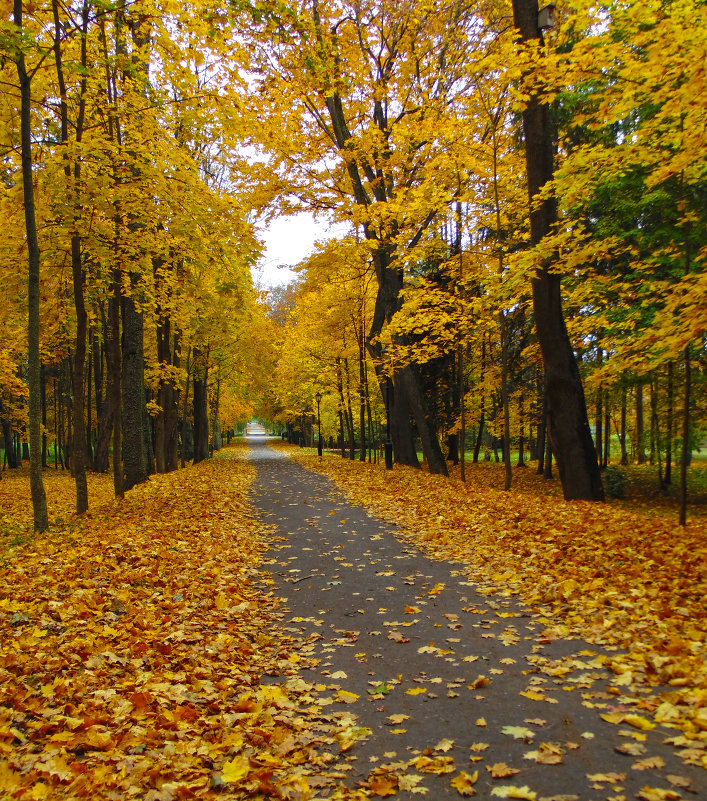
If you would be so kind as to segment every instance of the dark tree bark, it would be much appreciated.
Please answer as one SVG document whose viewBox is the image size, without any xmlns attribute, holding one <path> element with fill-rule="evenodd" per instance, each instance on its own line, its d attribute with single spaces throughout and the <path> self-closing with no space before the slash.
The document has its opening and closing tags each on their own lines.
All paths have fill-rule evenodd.
<svg viewBox="0 0 707 801">
<path fill-rule="evenodd" d="M 594 441 L 598 464 L 601 466 L 603 465 L 603 396 L 604 390 L 601 383 L 596 390 L 595 401 L 595 420 Z M 598 346 L 598 365 L 601 366 L 603 358 L 603 349 Z"/>
<path fill-rule="evenodd" d="M 691 370 L 690 344 L 688 344 L 684 350 L 685 383 L 684 388 L 682 428 L 682 450 L 680 466 L 679 520 L 680 525 L 686 526 L 686 519 L 688 494 L 687 489 L 687 471 L 691 456 L 690 435 L 690 424 Z"/>
<path fill-rule="evenodd" d="M 159 474 L 177 469 L 178 409 L 178 393 L 175 380 L 170 374 L 160 376 L 157 400 L 161 410 L 154 421 L 155 435 L 155 447 L 156 469 Z M 171 322 L 169 316 L 158 306 L 157 312 L 158 318 L 156 333 L 157 339 L 157 357 L 163 371 L 167 373 L 178 358 L 172 348 Z M 174 340 L 175 346 L 178 340 L 175 334 Z"/>
<path fill-rule="evenodd" d="M 582 383 L 563 317 L 560 278 L 549 270 L 550 264 L 544 264 L 531 281 L 536 331 L 542 354 L 546 380 L 549 425 L 548 430 L 566 499 L 603 500 L 604 496 L 600 473 L 588 420 Z M 523 124 L 528 182 L 528 193 L 531 203 L 547 181 L 553 177 L 553 139 L 548 105 L 533 92 L 523 113 Z M 542 39 L 538 24 L 538 0 L 513 0 L 513 17 L 523 42 Z M 531 244 L 535 245 L 550 232 L 557 219 L 557 205 L 552 197 L 531 208 Z"/>
<path fill-rule="evenodd" d="M 343 364 L 345 381 L 344 384 L 346 403 L 345 402 L 344 412 L 347 422 L 347 426 L 349 445 L 349 460 L 355 460 L 355 432 L 351 400 L 350 371 L 347 357 L 345 358 Z"/>
<path fill-rule="evenodd" d="M 607 389 L 604 394 L 604 437 L 603 458 L 602 467 L 605 468 L 609 465 L 611 450 L 611 412 L 609 390 Z"/>
<path fill-rule="evenodd" d="M 544 466 L 546 446 L 546 419 L 547 415 L 545 394 L 544 389 L 544 381 L 541 385 L 542 398 L 541 411 L 537 426 L 537 448 L 538 460 L 537 475 L 544 475 Z"/>
<path fill-rule="evenodd" d="M 526 466 L 524 454 L 525 446 L 525 430 L 524 407 L 524 396 L 521 392 L 519 399 L 519 431 L 517 467 L 524 467 Z"/>
<path fill-rule="evenodd" d="M 546 479 L 553 479 L 552 463 L 553 457 L 553 452 L 550 439 L 546 437 L 544 462 L 543 477 Z"/>
<path fill-rule="evenodd" d="M 625 381 L 625 379 L 622 380 L 621 395 L 621 411 L 620 434 L 621 459 L 620 464 L 624 466 L 628 465 L 629 461 L 626 444 L 627 432 L 626 433 L 627 411 L 627 391 Z"/>
<path fill-rule="evenodd" d="M 122 299 L 123 344 L 122 354 L 121 389 L 122 401 L 122 451 L 124 486 L 125 491 L 148 479 L 147 455 L 145 449 L 145 398 L 144 375 L 143 334 L 143 316 L 133 297 L 127 296 Z M 137 276 L 131 276 L 131 289 L 137 292 Z"/>
<path fill-rule="evenodd" d="M 88 509 L 88 492 L 86 474 L 87 453 L 86 432 L 84 421 L 84 380 L 87 345 L 87 315 L 84 296 L 84 282 L 80 235 L 73 229 L 70 240 L 73 289 L 76 324 L 74 367 L 72 377 L 72 440 L 71 444 L 72 466 L 76 489 L 76 513 L 81 514 Z M 63 31 L 59 16 L 58 0 L 52 0 L 52 6 L 55 29 L 54 50 L 57 79 L 60 92 L 61 141 L 66 146 L 69 140 L 68 107 L 61 48 Z M 85 98 L 87 87 L 86 69 L 87 61 L 86 36 L 88 24 L 88 5 L 84 2 L 82 10 L 81 37 L 81 65 L 84 72 L 80 85 L 78 111 L 75 123 L 75 137 L 78 144 L 82 140 L 85 112 Z M 72 168 L 68 154 L 65 158 L 64 173 L 68 183 L 78 185 L 81 179 L 81 162 L 77 157 Z M 80 215 L 80 207 L 73 210 L 73 217 Z M 72 226 L 75 230 L 75 221 Z"/>
<path fill-rule="evenodd" d="M 360 446 L 359 461 L 365 462 L 366 458 L 366 420 L 365 397 L 365 360 L 364 333 L 362 328 L 357 332 L 358 336 L 359 358 L 359 417 L 360 439 Z"/>
<path fill-rule="evenodd" d="M 195 464 L 208 458 L 209 454 L 208 413 L 207 400 L 208 362 L 208 353 L 194 347 L 193 356 L 194 367 L 193 380 L 193 406 L 194 428 L 194 454 L 193 463 Z"/>
<path fill-rule="evenodd" d="M 672 452 L 673 436 L 674 398 L 674 384 L 673 380 L 674 372 L 674 366 L 672 361 L 669 361 L 667 371 L 667 409 L 666 432 L 665 465 L 663 480 L 664 485 L 669 486 L 672 482 L 672 460 L 673 456 Z"/>
<path fill-rule="evenodd" d="M 346 450 L 344 434 L 344 422 L 345 424 L 347 437 L 350 442 L 353 438 L 349 418 L 346 409 L 346 403 L 344 394 L 343 373 L 341 361 L 340 357 L 336 357 L 336 361 L 337 389 L 339 397 L 339 416 L 341 444 L 341 454 L 342 458 L 346 458 Z"/>
<path fill-rule="evenodd" d="M 636 386 L 635 406 L 636 422 L 636 437 L 637 459 L 638 464 L 644 464 L 646 460 L 645 447 L 644 417 L 643 390 L 643 385 L 640 381 Z"/>
<path fill-rule="evenodd" d="M 31 142 L 31 79 L 27 72 L 23 50 L 21 44 L 16 51 L 15 62 L 20 89 L 20 127 L 21 159 L 25 228 L 28 250 L 28 325 L 28 377 L 29 401 L 30 481 L 34 531 L 44 532 L 49 526 L 46 498 L 42 477 L 41 442 L 40 348 L 39 343 L 40 313 L 40 252 L 38 240 L 34 196 Z M 22 0 L 13 0 L 13 21 L 19 31 L 23 31 L 23 17 Z"/>
<path fill-rule="evenodd" d="M 44 365 L 40 365 L 40 382 L 41 404 L 42 426 L 42 467 L 45 468 L 48 466 L 47 461 L 47 410 L 46 387 L 46 371 Z"/>
</svg>

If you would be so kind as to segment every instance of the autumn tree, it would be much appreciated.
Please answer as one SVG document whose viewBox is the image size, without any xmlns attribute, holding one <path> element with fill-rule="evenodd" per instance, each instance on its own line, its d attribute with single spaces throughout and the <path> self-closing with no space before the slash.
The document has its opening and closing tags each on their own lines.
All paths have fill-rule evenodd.
<svg viewBox="0 0 707 801">
<path fill-rule="evenodd" d="M 543 356 L 547 402 L 548 433 L 551 439 L 566 499 L 602 500 L 604 496 L 594 445 L 588 420 L 582 382 L 563 316 L 560 275 L 553 271 L 549 256 L 539 266 L 532 282 L 535 327 Z M 549 105 L 537 88 L 531 88 L 529 98 L 523 110 L 523 130 L 525 143 L 529 198 L 531 203 L 530 218 L 531 245 L 536 245 L 552 231 L 557 219 L 557 203 L 554 197 L 538 197 L 544 186 L 553 179 L 554 167 L 554 149 Z M 523 43 L 543 46 L 542 35 L 538 26 L 538 0 L 513 0 L 513 17 Z M 537 75 L 529 70 L 525 79 L 536 79 Z"/>
<path fill-rule="evenodd" d="M 316 3 L 300 10 L 272 6 L 253 40 L 255 86 L 259 114 L 271 119 L 260 145 L 270 156 L 275 170 L 287 170 L 289 193 L 301 197 L 303 204 L 334 207 L 339 215 L 360 225 L 371 254 L 378 287 L 376 303 L 367 338 L 381 388 L 386 384 L 379 336 L 403 302 L 401 294 L 410 264 L 410 251 L 417 246 L 438 213 L 449 205 L 454 189 L 446 184 L 438 168 L 447 144 L 443 124 L 454 101 L 468 88 L 467 64 L 483 54 L 474 54 L 480 18 L 473 10 L 455 2 L 442 9 L 415 4 Z M 395 368 L 392 422 L 396 459 L 402 463 L 417 463 L 412 433 L 408 421 L 413 415 L 430 471 L 446 473 L 446 464 L 429 414 L 417 366 L 409 364 Z"/>
</svg>

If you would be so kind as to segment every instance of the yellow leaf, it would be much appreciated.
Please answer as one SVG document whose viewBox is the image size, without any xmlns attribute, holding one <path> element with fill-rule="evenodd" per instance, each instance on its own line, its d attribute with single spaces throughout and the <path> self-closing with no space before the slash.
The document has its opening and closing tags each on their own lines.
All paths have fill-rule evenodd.
<svg viewBox="0 0 707 801">
<path fill-rule="evenodd" d="M 447 738 L 444 738 L 437 743 L 433 750 L 441 751 L 446 752 L 450 750 L 454 745 L 454 741 Z"/>
<path fill-rule="evenodd" d="M 386 774 L 384 775 L 376 775 L 372 776 L 369 782 L 369 788 L 373 794 L 384 797 L 397 794 L 398 786 L 398 778 L 391 774 Z"/>
<path fill-rule="evenodd" d="M 360 696 L 352 692 L 344 690 L 338 690 L 336 700 L 340 702 L 349 704 L 355 702 Z"/>
<path fill-rule="evenodd" d="M 680 794 L 672 790 L 644 786 L 641 791 L 635 796 L 643 801 L 679 801 L 682 797 Z"/>
<path fill-rule="evenodd" d="M 222 771 L 222 777 L 224 781 L 235 784 L 241 782 L 248 774 L 250 770 L 250 763 L 248 758 L 244 756 L 236 756 L 232 761 L 224 763 Z"/>
<path fill-rule="evenodd" d="M 490 772 L 493 778 L 506 778 L 521 772 L 517 769 L 514 769 L 508 766 L 504 761 L 500 763 L 496 763 L 491 766 L 487 766 L 487 770 Z"/>
<path fill-rule="evenodd" d="M 496 796 L 501 798 L 524 799 L 527 801 L 536 801 L 537 797 L 536 792 L 531 790 L 527 785 L 522 787 L 512 786 L 502 786 L 493 788 L 491 792 L 491 796 Z"/>
<path fill-rule="evenodd" d="M 450 783 L 459 793 L 460 795 L 469 797 L 474 795 L 475 793 L 473 786 L 478 779 L 478 771 L 476 771 L 471 775 L 462 770 Z"/>
<path fill-rule="evenodd" d="M 520 695 L 525 697 L 531 700 L 547 700 L 546 696 L 540 693 L 533 691 L 520 691 Z"/>
<path fill-rule="evenodd" d="M 623 721 L 641 730 L 650 730 L 655 728 L 656 724 L 644 717 L 634 714 L 624 715 Z"/>
<path fill-rule="evenodd" d="M 413 695 L 417 695 L 422 694 L 427 692 L 426 688 L 420 687 L 415 687 L 417 688 L 413 688 L 406 690 L 406 694 Z"/>
</svg>

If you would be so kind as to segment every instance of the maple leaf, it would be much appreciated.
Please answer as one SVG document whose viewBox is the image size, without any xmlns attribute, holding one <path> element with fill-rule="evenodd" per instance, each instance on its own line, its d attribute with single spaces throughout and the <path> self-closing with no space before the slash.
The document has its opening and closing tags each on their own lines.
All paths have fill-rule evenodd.
<svg viewBox="0 0 707 801">
<path fill-rule="evenodd" d="M 461 771 L 450 783 L 452 787 L 454 787 L 460 795 L 468 797 L 475 795 L 475 791 L 473 786 L 478 780 L 478 771 L 475 771 L 472 775 L 464 771 Z"/>
<path fill-rule="evenodd" d="M 398 777 L 391 774 L 385 774 L 383 775 L 375 775 L 370 778 L 368 782 L 368 787 L 372 794 L 383 797 L 388 796 L 395 795 L 398 789 L 399 783 Z"/>
<path fill-rule="evenodd" d="M 447 738 L 444 738 L 435 745 L 433 750 L 445 752 L 449 751 L 454 745 L 454 741 Z"/>
<path fill-rule="evenodd" d="M 536 733 L 526 727 L 518 726 L 508 725 L 501 728 L 501 732 L 519 740 L 532 740 L 535 736 Z"/>
</svg>

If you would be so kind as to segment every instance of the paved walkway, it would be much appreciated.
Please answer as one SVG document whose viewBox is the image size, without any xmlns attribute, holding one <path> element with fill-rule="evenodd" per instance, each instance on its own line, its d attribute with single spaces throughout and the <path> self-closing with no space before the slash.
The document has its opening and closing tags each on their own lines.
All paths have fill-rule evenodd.
<svg viewBox="0 0 707 801">
<path fill-rule="evenodd" d="M 541 623 L 514 596 L 483 595 L 465 578 L 460 564 L 432 560 L 395 537 L 395 530 L 348 503 L 327 478 L 307 470 L 253 438 L 251 455 L 259 471 L 253 500 L 264 521 L 277 527 L 267 566 L 283 599 L 289 627 L 319 661 L 315 669 L 301 672 L 305 680 L 321 684 L 372 732 L 341 756 L 349 785 L 368 780 L 385 796 L 395 791 L 397 799 L 419 799 L 425 787 L 431 800 L 462 797 L 451 783 L 463 771 L 472 776 L 479 771 L 474 787 L 478 798 L 492 798 L 511 785 L 535 791 L 538 799 L 593 801 L 631 799 L 648 787 L 674 791 L 676 795 L 638 796 L 653 799 L 707 797 L 707 776 L 701 768 L 684 764 L 673 747 L 662 742 L 680 733 L 666 728 L 642 730 L 640 705 L 616 695 L 602 666 L 600 649 L 579 641 L 546 640 Z M 623 712 L 636 716 L 633 724 L 616 725 L 602 720 L 600 714 Z"/>
</svg>

